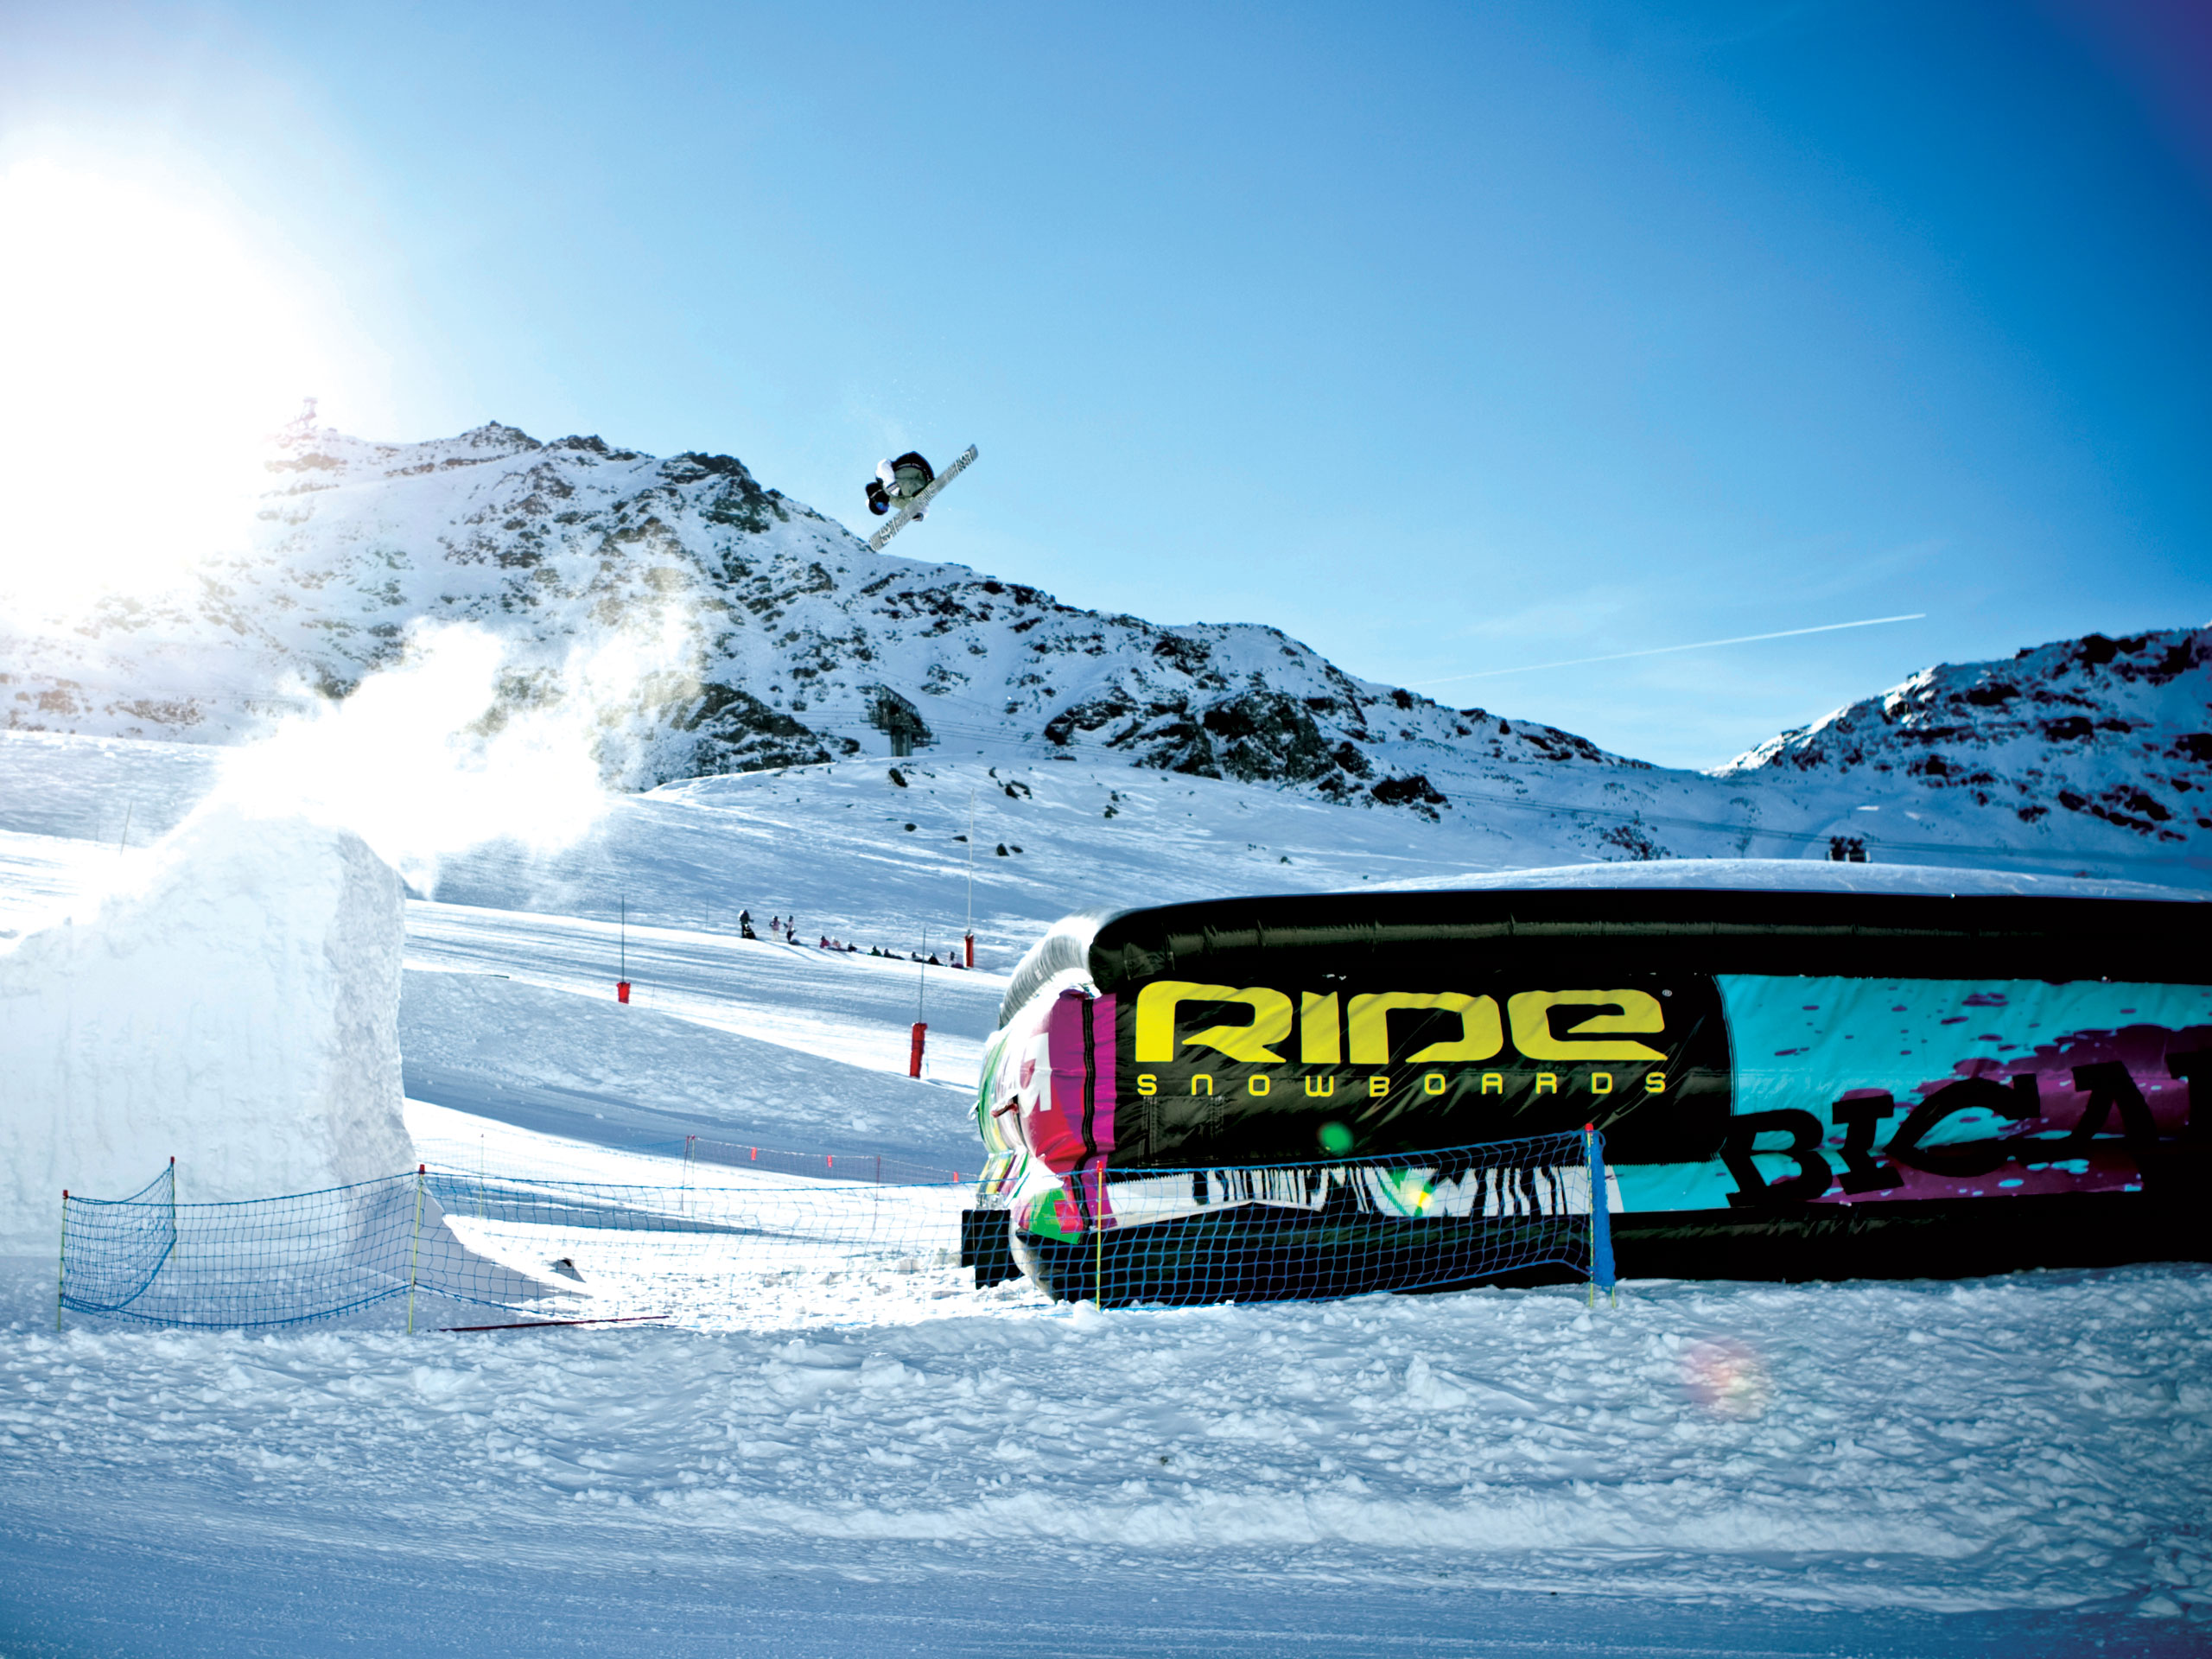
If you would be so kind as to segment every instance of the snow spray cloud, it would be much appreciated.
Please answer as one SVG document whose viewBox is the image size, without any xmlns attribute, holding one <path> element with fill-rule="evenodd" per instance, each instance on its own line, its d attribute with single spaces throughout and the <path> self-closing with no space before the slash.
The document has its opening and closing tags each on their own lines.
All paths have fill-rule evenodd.
<svg viewBox="0 0 2212 1659">
<path fill-rule="evenodd" d="M 227 806 L 260 816 L 295 814 L 350 828 L 419 887 L 426 887 L 442 858 L 488 841 L 512 840 L 542 853 L 571 842 L 591 828 L 609 804 L 601 753 L 626 712 L 640 704 L 644 687 L 670 673 L 683 631 L 672 612 L 655 627 L 606 637 L 575 651 L 558 667 L 519 668 L 494 636 L 470 624 L 418 628 L 401 664 L 365 678 L 342 701 L 286 721 L 268 738 L 230 753 L 205 810 Z"/>
</svg>

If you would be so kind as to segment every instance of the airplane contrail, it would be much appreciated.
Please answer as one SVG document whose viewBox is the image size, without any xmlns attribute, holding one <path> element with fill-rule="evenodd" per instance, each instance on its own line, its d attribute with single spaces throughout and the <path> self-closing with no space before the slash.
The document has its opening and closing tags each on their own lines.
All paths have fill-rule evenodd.
<svg viewBox="0 0 2212 1659">
<path fill-rule="evenodd" d="M 1684 652 L 1925 619 L 1926 613 L 1911 613 L 1707 641 L 1462 674 L 1410 683 L 1414 685 L 1435 685 L 1467 680 Z"/>
</svg>

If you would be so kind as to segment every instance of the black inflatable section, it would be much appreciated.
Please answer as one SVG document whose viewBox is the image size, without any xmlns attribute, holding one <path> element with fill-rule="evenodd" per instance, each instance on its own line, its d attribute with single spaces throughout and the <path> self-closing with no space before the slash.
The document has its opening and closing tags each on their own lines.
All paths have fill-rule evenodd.
<svg viewBox="0 0 2212 1659">
<path fill-rule="evenodd" d="M 1689 1211 L 1614 1215 L 1611 1231 L 1618 1272 L 1624 1278 L 1801 1281 L 1820 1280 L 1977 1277 L 2019 1270 L 2104 1268 L 2146 1262 L 2212 1262 L 2212 1211 L 2179 1188 L 2179 1169 L 2166 1190 L 1873 1205 L 1803 1206 L 1782 1213 Z M 2200 1162 L 2190 1178 L 2198 1193 L 2212 1166 Z"/>
<path fill-rule="evenodd" d="M 1089 940 L 1088 965 L 1100 991 L 1166 976 L 1240 980 L 1279 972 L 1287 955 L 1310 951 L 1337 963 L 1366 954 L 1478 945 L 1535 973 L 1586 964 L 1592 941 L 1603 941 L 1607 961 L 1622 971 L 2069 980 L 2104 978 L 2212 984 L 2212 907 L 2176 902 L 2063 897 L 1700 889 L 1565 888 L 1246 898 L 1125 912 L 1097 921 Z M 1067 960 L 1073 940 L 1054 938 L 1057 957 Z"/>
</svg>

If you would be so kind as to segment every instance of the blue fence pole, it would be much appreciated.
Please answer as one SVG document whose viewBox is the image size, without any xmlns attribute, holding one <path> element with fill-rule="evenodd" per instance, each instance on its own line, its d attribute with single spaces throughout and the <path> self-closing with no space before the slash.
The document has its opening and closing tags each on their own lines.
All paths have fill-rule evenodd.
<svg viewBox="0 0 2212 1659">
<path fill-rule="evenodd" d="M 1586 1125 L 1584 1136 L 1592 1194 L 1591 1249 L 1592 1283 L 1611 1295 L 1615 1286 L 1615 1272 L 1610 1230 L 1608 1190 L 1602 1147 L 1602 1137 L 1592 1125 Z"/>
<path fill-rule="evenodd" d="M 67 1294 L 69 1192 L 64 1188 L 62 1194 L 62 1224 L 57 1278 L 56 1309 L 54 1328 L 58 1334 L 62 1329 L 62 1313 Z"/>
</svg>

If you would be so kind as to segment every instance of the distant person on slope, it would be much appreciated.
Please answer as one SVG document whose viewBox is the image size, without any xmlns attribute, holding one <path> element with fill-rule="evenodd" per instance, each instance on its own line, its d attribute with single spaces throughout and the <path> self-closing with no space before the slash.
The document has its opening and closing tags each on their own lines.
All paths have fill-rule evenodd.
<svg viewBox="0 0 2212 1659">
<path fill-rule="evenodd" d="M 890 514 L 918 496 L 934 480 L 933 470 L 925 458 L 917 452 L 909 452 L 893 461 L 879 461 L 875 477 L 866 486 L 869 511 L 877 517 Z"/>
</svg>

